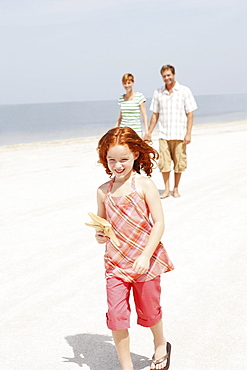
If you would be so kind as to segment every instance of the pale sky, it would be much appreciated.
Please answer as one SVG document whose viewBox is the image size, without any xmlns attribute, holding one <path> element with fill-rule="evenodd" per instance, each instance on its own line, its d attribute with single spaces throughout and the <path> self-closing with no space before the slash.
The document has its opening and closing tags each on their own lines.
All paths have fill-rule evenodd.
<svg viewBox="0 0 247 370">
<path fill-rule="evenodd" d="M 163 85 L 159 70 L 163 64 L 173 64 L 176 69 L 176 79 L 182 84 L 189 86 L 195 95 L 231 93 L 247 93 L 247 0 L 0 0 L 0 44 L 1 48 L 0 69 L 0 104 L 14 104 L 95 100 L 115 100 L 124 92 L 121 83 L 122 74 L 131 73 L 135 76 L 134 90 L 142 92 L 147 98 L 151 97 L 155 89 Z"/>
</svg>

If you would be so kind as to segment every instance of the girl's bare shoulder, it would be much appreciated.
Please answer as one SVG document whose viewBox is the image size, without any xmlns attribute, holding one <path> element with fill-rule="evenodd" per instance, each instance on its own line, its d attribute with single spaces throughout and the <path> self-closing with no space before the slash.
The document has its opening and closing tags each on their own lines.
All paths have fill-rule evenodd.
<svg viewBox="0 0 247 370">
<path fill-rule="evenodd" d="M 111 180 L 105 183 L 100 186 L 99 185 L 98 192 L 105 194 L 107 193 L 108 188 L 111 181 Z"/>
<path fill-rule="evenodd" d="M 149 177 L 141 175 L 137 175 L 136 178 L 136 189 L 140 196 L 144 198 L 146 192 L 151 190 L 152 189 L 156 189 L 156 187 L 152 179 Z"/>
<path fill-rule="evenodd" d="M 144 175 L 137 174 L 136 177 L 136 183 L 144 186 L 150 186 L 151 184 L 154 185 L 154 184 L 153 180 L 149 177 Z"/>
</svg>

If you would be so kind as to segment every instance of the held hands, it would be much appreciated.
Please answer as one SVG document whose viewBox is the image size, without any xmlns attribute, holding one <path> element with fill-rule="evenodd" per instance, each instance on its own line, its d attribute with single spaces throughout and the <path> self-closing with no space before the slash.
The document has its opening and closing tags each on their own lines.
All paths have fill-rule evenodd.
<svg viewBox="0 0 247 370">
<path fill-rule="evenodd" d="M 150 263 L 150 259 L 147 257 L 143 255 L 140 255 L 135 261 L 133 265 L 133 269 L 136 273 L 141 275 L 146 273 L 148 271 Z"/>
<path fill-rule="evenodd" d="M 146 141 L 151 142 L 152 140 L 152 136 L 150 132 L 145 132 L 144 137 L 143 135 L 143 140 Z"/>
</svg>

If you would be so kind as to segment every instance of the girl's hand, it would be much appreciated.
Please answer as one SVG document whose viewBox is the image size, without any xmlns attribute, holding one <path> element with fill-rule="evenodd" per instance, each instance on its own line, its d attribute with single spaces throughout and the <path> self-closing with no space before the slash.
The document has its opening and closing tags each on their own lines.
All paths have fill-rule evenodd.
<svg viewBox="0 0 247 370">
<path fill-rule="evenodd" d="M 147 272 L 149 268 L 150 262 L 149 258 L 143 255 L 140 255 L 136 260 L 133 265 L 133 269 L 137 274 L 141 274 L 141 275 L 146 273 Z"/>
<path fill-rule="evenodd" d="M 96 236 L 95 234 L 96 239 L 99 244 L 103 244 L 106 243 L 107 239 L 108 239 L 104 234 L 104 233 L 100 231 L 96 231 Z"/>
</svg>

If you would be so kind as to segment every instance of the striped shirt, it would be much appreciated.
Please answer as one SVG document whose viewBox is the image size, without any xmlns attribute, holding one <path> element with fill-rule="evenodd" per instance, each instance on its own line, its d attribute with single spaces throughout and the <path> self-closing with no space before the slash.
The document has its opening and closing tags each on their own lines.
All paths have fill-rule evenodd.
<svg viewBox="0 0 247 370">
<path fill-rule="evenodd" d="M 150 109 L 152 111 L 155 113 L 159 113 L 159 138 L 170 140 L 183 140 L 186 134 L 187 128 L 187 114 L 197 109 L 197 105 L 195 100 L 189 88 L 180 84 L 176 82 L 171 95 L 165 87 L 155 90 L 151 104 Z"/>
<path fill-rule="evenodd" d="M 123 197 L 112 197 L 111 190 L 115 179 L 110 182 L 107 194 L 105 199 L 106 217 L 111 224 L 114 231 L 120 243 L 119 247 L 115 245 L 108 239 L 106 246 L 105 260 L 106 278 L 116 277 L 128 282 L 141 282 L 150 280 L 163 273 L 174 269 L 174 268 L 161 241 L 157 246 L 156 250 L 151 258 L 149 270 L 143 275 L 137 274 L 133 269 L 133 264 L 136 259 L 143 251 L 148 241 L 150 233 L 152 229 L 152 224 L 149 218 L 149 211 L 145 202 L 138 194 L 135 187 L 135 172 L 132 178 L 131 193 Z"/>
<path fill-rule="evenodd" d="M 131 100 L 125 100 L 123 95 L 119 98 L 118 103 L 120 105 L 120 109 L 122 114 L 122 117 L 120 126 L 122 127 L 126 126 L 130 127 L 138 133 L 139 135 L 142 134 L 142 126 L 140 118 L 141 113 L 140 109 L 140 105 L 147 100 L 145 98 L 142 93 L 136 92 Z"/>
</svg>

